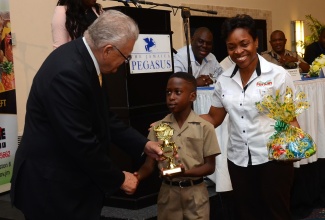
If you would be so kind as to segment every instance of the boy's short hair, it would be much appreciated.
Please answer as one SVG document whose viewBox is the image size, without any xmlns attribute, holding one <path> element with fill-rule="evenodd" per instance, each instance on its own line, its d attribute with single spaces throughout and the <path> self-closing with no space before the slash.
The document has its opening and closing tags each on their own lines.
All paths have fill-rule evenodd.
<svg viewBox="0 0 325 220">
<path fill-rule="evenodd" d="M 196 91 L 197 89 L 197 82 L 194 76 L 193 75 L 186 72 L 177 72 L 173 74 L 169 77 L 169 79 L 174 78 L 179 78 L 183 79 L 191 84 L 193 88 L 192 87 L 193 91 Z"/>
</svg>

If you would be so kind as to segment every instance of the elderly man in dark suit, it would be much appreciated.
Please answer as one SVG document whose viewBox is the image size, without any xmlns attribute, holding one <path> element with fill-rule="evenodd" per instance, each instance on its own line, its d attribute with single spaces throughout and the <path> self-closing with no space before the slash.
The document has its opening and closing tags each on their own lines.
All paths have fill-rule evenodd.
<svg viewBox="0 0 325 220">
<path fill-rule="evenodd" d="M 110 195 L 120 188 L 128 194 L 134 193 L 138 182 L 133 174 L 119 169 L 110 159 L 107 151 L 108 145 L 112 142 L 135 157 L 139 157 L 144 150 L 148 155 L 156 158 L 162 153 L 157 142 L 149 141 L 134 129 L 127 126 L 117 119 L 115 115 L 109 111 L 108 97 L 105 91 L 105 82 L 101 87 L 99 79 L 100 74 L 107 74 L 114 73 L 121 64 L 129 61 L 132 50 L 139 33 L 138 27 L 132 19 L 117 11 L 111 10 L 102 14 L 86 31 L 84 37 L 70 42 L 53 51 L 46 59 L 35 76 L 28 99 L 23 138 L 16 154 L 12 181 L 11 198 L 14 205 L 24 213 L 26 219 L 37 220 L 99 220 L 105 195 Z"/>
</svg>

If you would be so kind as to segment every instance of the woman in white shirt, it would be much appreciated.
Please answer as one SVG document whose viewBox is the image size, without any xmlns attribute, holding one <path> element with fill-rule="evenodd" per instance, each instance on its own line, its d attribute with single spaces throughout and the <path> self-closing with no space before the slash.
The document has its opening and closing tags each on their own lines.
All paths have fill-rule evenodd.
<svg viewBox="0 0 325 220">
<path fill-rule="evenodd" d="M 83 35 L 84 32 L 93 21 L 103 12 L 103 10 L 100 4 L 96 3 L 96 0 L 59 0 L 55 9 L 54 12 L 51 24 L 52 31 L 53 47 L 56 48 L 65 43 L 66 43 Z"/>
<path fill-rule="evenodd" d="M 228 113 L 229 115 L 229 138 L 227 150 L 228 166 L 233 188 L 234 213 L 236 220 L 284 220 L 291 219 L 290 206 L 290 191 L 293 180 L 293 162 L 268 161 L 267 144 L 269 138 L 274 132 L 274 120 L 269 118 L 265 115 L 260 114 L 255 106 L 255 102 L 261 101 L 264 93 L 269 90 L 280 90 L 280 94 L 284 94 L 287 85 L 294 90 L 294 85 L 289 74 L 281 67 L 270 63 L 257 54 L 258 42 L 254 19 L 247 15 L 238 15 L 226 20 L 223 26 L 222 33 L 226 41 L 227 51 L 234 64 L 223 73 L 219 78 L 214 91 L 211 107 L 208 114 L 202 116 L 216 127 L 220 125 Z M 299 127 L 298 123 L 295 118 L 292 124 Z"/>
</svg>

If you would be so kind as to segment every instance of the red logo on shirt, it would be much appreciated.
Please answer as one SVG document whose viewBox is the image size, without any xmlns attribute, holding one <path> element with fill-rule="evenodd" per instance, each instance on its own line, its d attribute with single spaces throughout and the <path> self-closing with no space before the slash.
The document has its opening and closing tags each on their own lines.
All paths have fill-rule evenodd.
<svg viewBox="0 0 325 220">
<path fill-rule="evenodd" d="M 269 86 L 273 86 L 271 85 L 273 84 L 271 80 L 269 80 L 265 82 L 260 81 L 259 80 L 256 84 L 257 87 Z"/>
</svg>

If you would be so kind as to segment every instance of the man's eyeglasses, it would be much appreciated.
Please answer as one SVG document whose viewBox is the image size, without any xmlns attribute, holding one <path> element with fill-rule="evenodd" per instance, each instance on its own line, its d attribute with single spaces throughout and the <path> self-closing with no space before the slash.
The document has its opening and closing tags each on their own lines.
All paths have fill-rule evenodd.
<svg viewBox="0 0 325 220">
<path fill-rule="evenodd" d="M 127 58 L 116 46 L 112 45 L 121 55 L 122 56 L 124 57 L 125 61 L 125 63 L 129 63 L 129 62 L 132 58 L 132 57 L 130 54 Z"/>
</svg>

